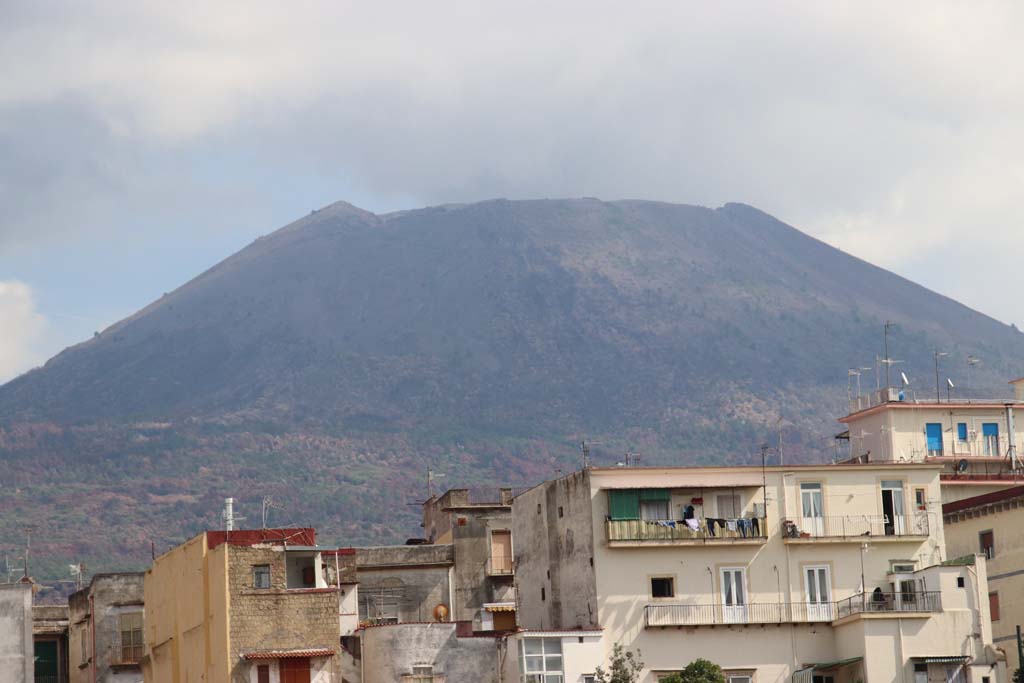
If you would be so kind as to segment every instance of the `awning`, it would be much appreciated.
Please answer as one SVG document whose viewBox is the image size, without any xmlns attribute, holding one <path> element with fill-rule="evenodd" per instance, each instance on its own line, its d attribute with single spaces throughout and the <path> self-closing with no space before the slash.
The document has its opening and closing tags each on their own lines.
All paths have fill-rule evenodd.
<svg viewBox="0 0 1024 683">
<path fill-rule="evenodd" d="M 968 656 L 926 656 L 924 657 L 911 657 L 912 660 L 925 663 L 965 663 L 971 658 Z"/>
<path fill-rule="evenodd" d="M 812 667 L 814 671 L 825 671 L 838 668 L 863 661 L 862 655 L 857 657 L 850 658 L 829 662 L 814 664 Z"/>
<path fill-rule="evenodd" d="M 277 650 L 248 652 L 241 655 L 243 659 L 250 661 L 257 660 L 285 659 L 296 658 L 331 657 L 336 653 L 330 649 L 321 648 L 317 649 Z"/>
<path fill-rule="evenodd" d="M 516 607 L 515 603 L 490 603 L 484 605 L 485 611 L 492 612 L 516 612 Z"/>
</svg>

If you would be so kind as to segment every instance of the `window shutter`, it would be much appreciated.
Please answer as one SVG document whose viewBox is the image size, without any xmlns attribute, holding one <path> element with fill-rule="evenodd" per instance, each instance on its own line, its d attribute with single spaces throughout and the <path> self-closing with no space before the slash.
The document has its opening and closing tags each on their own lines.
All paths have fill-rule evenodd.
<svg viewBox="0 0 1024 683">
<path fill-rule="evenodd" d="M 609 502 L 610 516 L 613 520 L 628 519 L 639 519 L 639 498 L 637 490 L 611 490 L 609 493 Z"/>
<path fill-rule="evenodd" d="M 671 498 L 669 489 L 641 489 L 639 492 L 639 499 L 642 501 L 655 501 L 659 502 L 666 501 L 670 501 Z"/>
</svg>

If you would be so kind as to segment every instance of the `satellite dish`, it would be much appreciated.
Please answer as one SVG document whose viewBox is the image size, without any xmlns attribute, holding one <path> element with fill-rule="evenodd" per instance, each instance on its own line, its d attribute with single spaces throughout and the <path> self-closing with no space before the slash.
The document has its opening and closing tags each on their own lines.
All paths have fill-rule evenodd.
<svg viewBox="0 0 1024 683">
<path fill-rule="evenodd" d="M 969 463 L 967 459 L 962 459 L 957 462 L 956 467 L 956 472 L 959 474 L 966 472 L 969 467 Z"/>
<path fill-rule="evenodd" d="M 433 614 L 435 621 L 439 622 L 443 622 L 447 621 L 449 611 L 447 605 L 443 604 L 437 604 L 433 610 Z"/>
<path fill-rule="evenodd" d="M 956 387 L 955 386 L 951 379 L 947 378 L 947 384 L 949 389 L 953 389 Z"/>
<path fill-rule="evenodd" d="M 910 381 L 904 372 L 900 371 L 902 372 L 900 373 L 902 381 L 905 386 L 910 384 Z"/>
</svg>

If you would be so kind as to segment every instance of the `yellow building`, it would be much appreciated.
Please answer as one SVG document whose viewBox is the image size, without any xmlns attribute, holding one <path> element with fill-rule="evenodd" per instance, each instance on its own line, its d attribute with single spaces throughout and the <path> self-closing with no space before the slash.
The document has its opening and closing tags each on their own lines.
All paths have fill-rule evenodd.
<svg viewBox="0 0 1024 683">
<path fill-rule="evenodd" d="M 340 683 L 347 662 L 338 639 L 353 633 L 358 624 L 354 552 L 349 550 L 327 551 L 316 546 L 314 529 L 265 529 L 261 530 L 208 531 L 156 558 L 144 578 L 144 626 L 145 654 L 141 662 L 146 683 L 232 682 L 261 683 Z"/>
<path fill-rule="evenodd" d="M 994 644 L 1006 651 L 1008 667 L 1011 673 L 1021 666 L 1016 641 L 1016 628 L 1024 625 L 1024 486 L 1019 486 L 946 504 L 943 508 L 947 545 L 951 556 L 981 553 L 987 558 L 990 611 Z"/>
<path fill-rule="evenodd" d="M 516 497 L 512 506 L 519 626 L 530 630 L 601 629 L 601 661 L 571 662 L 582 683 L 597 665 L 605 665 L 615 643 L 643 654 L 642 683 L 654 683 L 701 657 L 723 666 L 729 683 L 926 683 L 930 681 L 1005 683 L 1005 666 L 991 642 L 985 557 L 947 563 L 941 513 L 939 463 L 881 463 L 785 467 L 591 468 L 540 485 Z M 560 670 L 520 671 L 521 681 L 559 680 Z M 567 653 L 550 661 L 568 671 L 571 664 Z"/>
</svg>

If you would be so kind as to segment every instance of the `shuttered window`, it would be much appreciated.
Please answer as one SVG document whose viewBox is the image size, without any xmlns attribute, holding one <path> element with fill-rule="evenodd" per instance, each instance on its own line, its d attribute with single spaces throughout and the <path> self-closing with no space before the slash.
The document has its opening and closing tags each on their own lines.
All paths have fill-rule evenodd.
<svg viewBox="0 0 1024 683">
<path fill-rule="evenodd" d="M 610 516 L 612 520 L 635 519 L 639 519 L 640 515 L 640 500 L 638 491 L 634 490 L 611 490 L 609 493 L 609 506 Z"/>
</svg>

